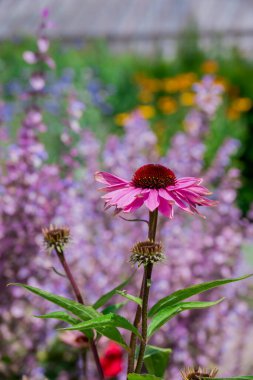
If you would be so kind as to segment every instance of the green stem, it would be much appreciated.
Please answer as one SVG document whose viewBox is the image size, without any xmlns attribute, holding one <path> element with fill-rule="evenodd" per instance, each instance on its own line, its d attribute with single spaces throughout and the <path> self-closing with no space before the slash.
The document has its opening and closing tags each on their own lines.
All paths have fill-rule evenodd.
<svg viewBox="0 0 253 380">
<path fill-rule="evenodd" d="M 56 248 L 56 252 L 59 259 L 70 282 L 77 300 L 79 303 L 84 304 L 84 301 L 80 291 L 76 282 L 72 274 L 67 262 L 66 262 L 63 250 Z M 96 365 L 99 377 L 100 380 L 104 380 L 104 377 L 103 370 L 100 363 L 99 357 L 95 343 L 93 339 L 90 340 L 90 345 Z M 86 362 L 84 362 L 82 367 L 86 368 Z"/>
<path fill-rule="evenodd" d="M 149 294 L 151 283 L 151 278 L 152 274 L 153 264 L 149 263 L 144 269 L 144 275 L 143 280 L 144 286 L 143 285 L 142 308 L 142 316 L 141 314 L 142 322 L 142 338 L 140 346 L 139 354 L 136 367 L 135 369 L 135 373 L 140 373 L 143 365 L 144 356 L 147 343 L 147 338 L 148 316 L 148 306 Z M 155 241 L 157 224 L 158 216 L 158 208 L 152 212 L 150 212 L 149 217 L 149 228 L 148 237 L 150 241 Z"/>
<path fill-rule="evenodd" d="M 133 332 L 131 335 L 129 347 L 130 348 L 130 352 L 128 358 L 128 366 L 127 373 L 131 373 L 134 372 L 135 357 L 136 345 L 137 341 L 137 337 Z M 142 310 L 141 306 L 138 305 L 133 325 L 138 329 L 141 321 L 141 317 L 142 313 L 141 310 Z M 142 298 L 143 298 L 143 293 L 144 281 L 144 277 L 143 279 L 139 297 Z"/>
</svg>

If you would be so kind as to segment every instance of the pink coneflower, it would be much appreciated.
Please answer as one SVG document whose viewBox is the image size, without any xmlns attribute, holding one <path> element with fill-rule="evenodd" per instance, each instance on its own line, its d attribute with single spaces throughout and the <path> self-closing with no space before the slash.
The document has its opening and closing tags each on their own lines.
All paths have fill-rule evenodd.
<svg viewBox="0 0 253 380">
<path fill-rule="evenodd" d="M 117 210 L 121 210 L 127 213 L 135 211 L 144 204 L 150 211 L 157 210 L 167 217 L 173 218 L 173 205 L 175 204 L 180 208 L 185 211 L 192 214 L 199 214 L 195 206 L 215 206 L 216 202 L 208 199 L 204 196 L 211 194 L 208 189 L 200 185 L 202 181 L 202 178 L 186 177 L 177 179 L 173 171 L 159 164 L 148 164 L 137 169 L 130 181 L 125 180 L 106 172 L 98 172 L 94 175 L 96 180 L 107 186 L 100 190 L 107 192 L 103 197 L 106 203 L 106 207 L 115 206 Z"/>
</svg>

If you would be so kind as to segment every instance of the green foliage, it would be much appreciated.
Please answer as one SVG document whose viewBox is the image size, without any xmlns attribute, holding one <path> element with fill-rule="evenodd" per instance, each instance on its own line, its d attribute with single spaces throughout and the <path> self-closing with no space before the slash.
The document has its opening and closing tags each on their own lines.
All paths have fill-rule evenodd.
<svg viewBox="0 0 253 380">
<path fill-rule="evenodd" d="M 154 346 L 148 345 L 147 346 L 145 352 L 144 359 L 144 363 L 148 373 L 152 375 L 163 376 L 166 370 L 168 365 L 169 359 L 171 353 L 171 349 L 167 348 L 162 348 Z"/>
<path fill-rule="evenodd" d="M 222 299 L 212 302 L 181 302 L 177 304 L 174 306 L 170 306 L 169 308 L 165 306 L 163 307 L 156 313 L 148 327 L 148 336 L 150 337 L 166 323 L 171 319 L 180 313 L 186 310 L 198 309 L 207 308 L 216 305 L 221 302 L 223 298 Z"/>
<path fill-rule="evenodd" d="M 112 327 L 119 327 L 128 330 L 132 332 L 136 335 L 141 338 L 141 336 L 137 329 L 125 318 L 116 314 L 110 313 L 108 314 L 99 316 L 88 321 L 79 323 L 75 325 L 72 327 L 61 329 L 64 330 L 78 330 L 82 331 L 84 328 L 85 330 L 90 328 L 98 330 L 105 327 L 105 326 Z"/>
<path fill-rule="evenodd" d="M 191 286 L 187 288 L 179 290 L 160 300 L 150 309 L 149 313 L 149 317 L 152 317 L 160 311 L 166 308 L 177 306 L 178 303 L 183 300 L 191 297 L 195 295 L 200 294 L 208 290 L 230 283 L 243 280 L 248 278 L 252 276 L 253 275 L 246 275 L 238 278 L 228 279 L 222 279 L 203 283 Z"/>
<path fill-rule="evenodd" d="M 46 350 L 38 352 L 38 358 L 40 365 L 44 370 L 45 378 L 50 379 L 57 379 L 62 371 L 66 371 L 68 374 L 68 380 L 74 380 L 78 379 L 79 375 L 79 368 L 78 363 L 80 356 L 79 350 L 71 347 L 62 342 L 58 339 L 56 339 L 48 345 Z M 13 378 L 9 379 L 7 380 L 14 380 Z M 20 375 L 18 379 L 20 380 Z"/>
<path fill-rule="evenodd" d="M 57 311 L 42 315 L 38 315 L 34 316 L 37 318 L 46 319 L 55 319 L 63 321 L 72 325 L 74 325 L 80 323 L 80 319 L 77 319 L 73 317 L 67 313 L 62 311 Z"/>
<path fill-rule="evenodd" d="M 103 306 L 116 294 L 117 294 L 117 291 L 123 289 L 130 281 L 133 277 L 135 273 L 125 280 L 119 285 L 107 293 L 103 295 L 93 304 L 93 308 L 96 309 L 97 309 Z"/>
<path fill-rule="evenodd" d="M 133 373 L 130 374 L 129 373 L 127 379 L 130 380 L 163 380 L 162 378 L 154 376 L 155 375 L 150 374 L 146 374 L 142 375 Z"/>
<path fill-rule="evenodd" d="M 117 290 L 116 293 L 117 294 L 121 295 L 122 297 L 127 298 L 127 299 L 136 303 L 140 306 L 142 307 L 142 302 L 141 298 L 133 296 L 133 295 L 126 293 L 126 291 L 121 291 Z"/>
<path fill-rule="evenodd" d="M 80 318 L 81 320 L 86 321 L 99 317 L 104 315 L 97 311 L 91 306 L 86 306 L 74 301 L 67 298 L 50 293 L 41 289 L 19 283 L 9 284 L 11 285 L 20 286 L 29 291 L 69 311 Z M 127 349 L 127 346 L 122 336 L 116 327 L 112 326 L 102 326 L 95 329 L 100 334 L 105 336 L 121 345 L 123 347 Z M 87 335 L 91 336 L 91 331 L 90 327 L 85 329 L 80 329 Z"/>
<path fill-rule="evenodd" d="M 104 309 L 102 310 L 102 314 L 106 315 L 106 314 L 110 313 L 114 313 L 118 314 L 117 313 L 123 306 L 127 304 L 127 300 L 126 302 L 123 302 L 115 304 L 110 305 Z"/>
</svg>

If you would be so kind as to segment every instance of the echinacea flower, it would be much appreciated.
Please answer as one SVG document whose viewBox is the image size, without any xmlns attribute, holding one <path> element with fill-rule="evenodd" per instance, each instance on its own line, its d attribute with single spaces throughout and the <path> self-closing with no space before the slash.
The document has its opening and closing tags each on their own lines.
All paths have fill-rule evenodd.
<svg viewBox="0 0 253 380">
<path fill-rule="evenodd" d="M 153 241 L 148 240 L 146 241 L 142 241 L 135 244 L 132 249 L 132 254 L 130 260 L 131 264 L 138 264 L 138 266 L 143 265 L 145 266 L 149 264 L 152 264 L 164 261 L 165 257 L 163 253 L 163 248 L 161 244 Z"/>
<path fill-rule="evenodd" d="M 103 371 L 105 379 L 109 378 L 113 378 L 120 374 L 122 372 L 123 368 L 123 352 L 120 346 L 113 342 L 110 342 L 107 347 L 103 356 L 101 357 L 100 361 Z"/>
<path fill-rule="evenodd" d="M 173 205 L 176 205 L 184 211 L 193 214 L 199 214 L 197 210 L 196 206 L 215 206 L 216 202 L 206 198 L 205 196 L 211 194 L 208 189 L 200 185 L 202 182 L 202 178 L 189 177 L 177 178 L 172 170 L 160 164 L 148 164 L 137 169 L 130 181 L 128 181 L 106 172 L 98 172 L 94 175 L 96 180 L 106 185 L 103 189 L 99 189 L 107 193 L 101 198 L 105 199 L 106 207 L 115 206 L 118 211 L 122 211 L 126 213 L 133 212 L 144 204 L 152 213 L 156 209 L 168 218 L 173 218 Z"/>
<path fill-rule="evenodd" d="M 53 247 L 56 251 L 58 250 L 62 251 L 65 245 L 67 245 L 70 239 L 70 230 L 69 228 L 64 226 L 62 227 L 57 227 L 53 225 L 50 225 L 49 228 L 44 228 L 43 227 L 42 232 L 44 239 L 44 243 L 47 249 L 52 249 Z"/>
<path fill-rule="evenodd" d="M 182 379 L 185 380 L 201 380 L 204 378 L 215 378 L 216 374 L 218 373 L 218 369 L 216 368 L 210 369 L 212 370 L 205 368 L 198 367 L 194 368 L 186 368 L 185 370 L 181 371 Z"/>
</svg>

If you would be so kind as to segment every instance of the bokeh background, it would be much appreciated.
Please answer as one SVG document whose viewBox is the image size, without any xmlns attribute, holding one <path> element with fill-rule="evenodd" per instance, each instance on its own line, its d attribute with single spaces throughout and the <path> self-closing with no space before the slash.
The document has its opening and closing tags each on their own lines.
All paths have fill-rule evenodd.
<svg viewBox="0 0 253 380">
<path fill-rule="evenodd" d="M 164 243 L 168 260 L 155 271 L 151 303 L 175 290 L 194 283 L 249 273 L 253 268 L 252 224 L 253 106 L 253 57 L 253 2 L 248 0 L 129 0 L 123 2 L 119 0 L 56 0 L 35 2 L 30 0 L 0 0 L 0 172 L 0 266 L 1 270 L 0 329 L 0 373 L 3 380 L 29 379 L 72 380 L 79 378 L 80 358 L 74 343 L 55 330 L 60 324 L 31 317 L 52 310 L 51 306 L 15 287 L 5 287 L 10 282 L 25 282 L 60 294 L 72 296 L 66 280 L 57 273 L 61 270 L 54 255 L 48 255 L 42 247 L 41 228 L 51 223 L 69 225 L 74 237 L 66 255 L 88 303 L 94 302 L 103 291 L 111 289 L 134 270 L 128 263 L 131 245 L 147 235 L 145 225 L 125 221 L 105 210 L 94 180 L 94 171 L 104 169 L 126 178 L 131 178 L 133 171 L 146 162 L 159 162 L 173 169 L 178 176 L 201 176 L 220 204 L 214 209 L 204 210 L 207 220 L 176 213 L 173 222 L 160 218 L 159 237 Z M 204 299 L 213 300 L 225 296 L 227 300 L 209 311 L 183 313 L 153 338 L 153 343 L 173 349 L 166 378 L 180 379 L 179 370 L 189 365 L 218 366 L 223 376 L 253 374 L 252 354 L 253 350 L 252 280 L 211 291 Z M 128 291 L 136 293 L 140 284 L 141 270 L 138 270 Z M 133 308 L 128 304 L 121 312 L 132 319 Z M 105 354 L 108 342 L 102 341 L 99 348 L 101 356 Z M 90 378 L 97 378 L 90 363 Z M 124 365 L 117 378 L 124 378 Z M 145 217 L 145 209 L 138 215 Z M 116 297 L 112 302 L 123 301 Z"/>
</svg>

